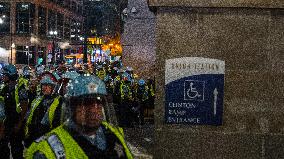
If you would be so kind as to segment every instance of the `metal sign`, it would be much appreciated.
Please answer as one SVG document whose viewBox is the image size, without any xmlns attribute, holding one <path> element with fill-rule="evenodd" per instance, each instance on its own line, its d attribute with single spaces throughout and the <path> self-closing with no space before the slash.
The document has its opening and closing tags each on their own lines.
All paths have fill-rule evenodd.
<svg viewBox="0 0 284 159">
<path fill-rule="evenodd" d="M 222 125 L 223 108 L 224 82 L 225 62 L 217 59 L 213 59 L 198 57 L 184 57 L 182 58 L 170 59 L 166 60 L 165 73 L 165 82 L 166 86 L 165 93 L 165 117 L 166 123 L 171 124 L 186 124 L 209 125 Z"/>
</svg>

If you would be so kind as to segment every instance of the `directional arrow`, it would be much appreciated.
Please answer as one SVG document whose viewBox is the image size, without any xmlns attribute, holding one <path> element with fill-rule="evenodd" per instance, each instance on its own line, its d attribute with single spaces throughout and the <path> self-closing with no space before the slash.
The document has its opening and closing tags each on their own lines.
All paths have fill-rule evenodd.
<svg viewBox="0 0 284 159">
<path fill-rule="evenodd" d="M 216 115 L 217 103 L 217 98 L 218 92 L 216 87 L 213 92 L 214 98 L 214 107 L 213 105 L 214 111 L 214 117 Z"/>
</svg>

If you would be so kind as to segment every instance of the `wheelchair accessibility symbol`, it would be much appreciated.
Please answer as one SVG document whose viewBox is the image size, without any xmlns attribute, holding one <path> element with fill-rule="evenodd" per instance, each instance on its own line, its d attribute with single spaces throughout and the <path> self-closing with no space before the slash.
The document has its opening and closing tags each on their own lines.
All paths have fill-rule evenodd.
<svg viewBox="0 0 284 159">
<path fill-rule="evenodd" d="M 205 82 L 203 81 L 190 80 L 186 80 L 184 83 L 184 100 L 191 100 L 204 101 L 204 92 Z"/>
</svg>

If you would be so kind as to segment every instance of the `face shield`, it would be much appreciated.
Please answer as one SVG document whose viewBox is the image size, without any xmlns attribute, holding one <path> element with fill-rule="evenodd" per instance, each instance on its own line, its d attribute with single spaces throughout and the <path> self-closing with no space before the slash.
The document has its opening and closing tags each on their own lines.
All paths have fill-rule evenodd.
<svg viewBox="0 0 284 159">
<path fill-rule="evenodd" d="M 52 74 L 48 72 L 46 72 L 42 74 L 40 81 L 42 93 L 44 95 L 51 95 L 55 94 L 58 88 L 58 83 L 56 82 L 58 82 L 55 76 Z"/>
<path fill-rule="evenodd" d="M 85 95 L 74 97 L 70 97 L 66 98 L 65 105 L 65 110 L 66 120 L 68 121 L 72 121 L 74 127 L 78 130 L 85 133 L 91 132 L 97 130 L 97 128 L 101 125 L 102 121 L 108 121 L 108 113 L 109 115 L 108 108 L 108 103 L 105 95 L 91 94 L 93 95 Z"/>
<path fill-rule="evenodd" d="M 104 82 L 95 76 L 84 76 L 80 75 L 74 79 L 71 79 L 67 85 L 66 88 L 65 100 L 63 110 L 65 110 L 65 120 L 70 121 L 69 123 L 73 123 L 72 127 L 75 127 L 79 131 L 84 131 L 93 130 L 95 131 L 102 121 L 106 121 L 110 123 L 117 120 L 113 117 L 114 111 L 113 106 L 108 104 L 107 99 L 107 93 L 106 88 Z"/>
<path fill-rule="evenodd" d="M 42 94 L 46 96 L 50 96 L 50 95 L 54 94 L 55 89 L 55 85 L 51 84 L 47 84 L 43 83 L 45 84 L 41 84 L 41 90 Z"/>
</svg>

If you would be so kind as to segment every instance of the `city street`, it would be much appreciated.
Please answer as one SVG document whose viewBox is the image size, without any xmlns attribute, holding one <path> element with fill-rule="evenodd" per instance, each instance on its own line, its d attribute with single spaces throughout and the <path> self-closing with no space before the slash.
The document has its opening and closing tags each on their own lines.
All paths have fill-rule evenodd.
<svg viewBox="0 0 284 159">
<path fill-rule="evenodd" d="M 153 158 L 154 150 L 153 152 L 154 144 L 154 127 L 153 123 L 146 122 L 145 125 L 141 126 L 138 126 L 134 128 L 124 128 L 125 135 L 126 139 L 130 144 L 129 146 L 130 146 L 135 157 L 142 159 L 151 159 Z"/>
<path fill-rule="evenodd" d="M 53 155 L 60 158 L 65 155 L 69 158 L 81 158 L 86 155 L 90 158 L 131 158 L 128 147 L 135 158 L 148 159 L 153 158 L 154 136 L 154 123 L 153 119 L 155 92 L 155 78 L 153 73 L 155 60 L 154 31 L 154 14 L 147 9 L 147 4 L 141 1 L 115 0 L 36 0 L 20 1 L 16 0 L 0 1 L 0 101 L 0 151 L 3 159 L 14 158 L 14 159 L 22 158 L 24 148 L 26 154 L 25 158 L 43 157 L 49 158 Z M 76 154 L 73 146 L 69 149 L 63 144 L 70 145 L 73 143 L 82 154 Z M 47 154 L 42 149 L 53 149 L 54 153 Z M 70 135 L 69 140 L 65 139 L 64 130 Z M 137 34 L 135 30 L 144 30 L 143 26 L 148 29 Z M 50 144 L 43 147 L 38 145 L 43 142 Z M 119 146 L 123 146 L 125 152 L 121 153 Z M 143 27 L 138 29 L 131 28 L 136 25 Z M 57 133 L 58 139 L 49 133 Z M 136 18 L 144 19 L 144 22 L 135 20 Z M 122 133 L 119 127 L 123 128 L 124 134 Z M 150 28 L 144 24 L 151 24 Z M 138 9 L 143 5 L 143 9 Z M 101 111 L 99 106 L 103 106 Z"/>
</svg>

